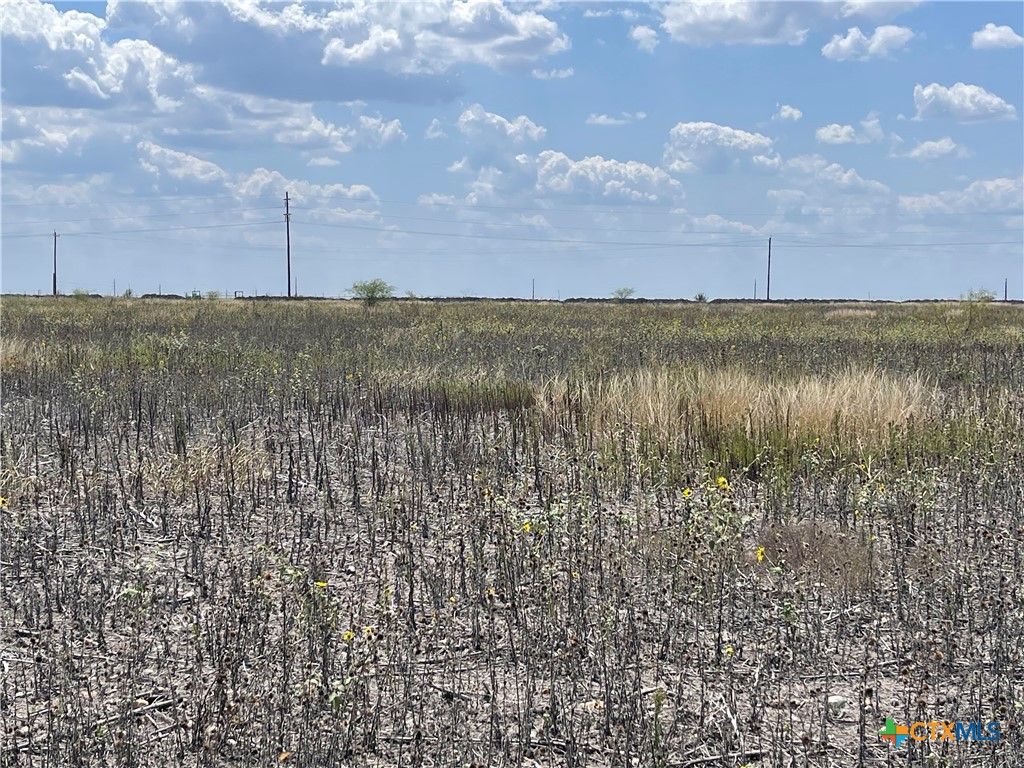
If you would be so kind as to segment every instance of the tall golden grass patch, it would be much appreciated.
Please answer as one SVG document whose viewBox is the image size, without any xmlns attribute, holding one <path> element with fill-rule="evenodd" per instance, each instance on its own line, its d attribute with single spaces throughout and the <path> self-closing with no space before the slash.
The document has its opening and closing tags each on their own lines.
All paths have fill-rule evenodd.
<svg viewBox="0 0 1024 768">
<path fill-rule="evenodd" d="M 559 408 L 572 400 L 566 393 L 576 391 L 595 431 L 606 436 L 625 426 L 650 430 L 668 441 L 697 425 L 713 428 L 744 428 L 748 433 L 783 432 L 795 440 L 801 437 L 837 438 L 875 443 L 886 438 L 891 427 L 902 428 L 913 420 L 926 420 L 938 413 L 939 397 L 937 388 L 918 375 L 902 377 L 872 369 L 864 370 L 849 369 L 832 374 L 804 375 L 789 379 L 767 379 L 738 367 L 711 368 L 700 366 L 688 369 L 646 368 L 572 386 L 562 379 L 547 383 L 537 399 L 548 417 L 555 417 Z"/>
</svg>

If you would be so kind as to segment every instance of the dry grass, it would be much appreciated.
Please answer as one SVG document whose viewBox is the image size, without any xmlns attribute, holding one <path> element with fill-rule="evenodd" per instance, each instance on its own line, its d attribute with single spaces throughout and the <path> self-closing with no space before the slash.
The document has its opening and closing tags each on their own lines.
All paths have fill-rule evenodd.
<svg viewBox="0 0 1024 768">
<path fill-rule="evenodd" d="M 742 427 L 749 433 L 759 429 L 783 432 L 791 437 L 854 438 L 869 444 L 886 438 L 891 427 L 903 428 L 912 420 L 926 420 L 938 413 L 939 391 L 920 376 L 902 377 L 875 370 L 846 370 L 832 375 L 804 376 L 789 380 L 769 380 L 739 368 L 698 368 L 686 369 L 642 369 L 583 384 L 579 389 L 596 429 L 607 436 L 624 426 L 648 429 L 669 441 L 700 421 L 719 427 Z M 539 400 L 552 416 L 572 388 L 564 379 L 548 382 Z"/>
<path fill-rule="evenodd" d="M 1024 307 L 947 323 L 939 310 L 878 305 L 874 320 L 822 321 L 830 306 L 741 307 L 495 303 L 362 306 L 311 302 L 173 302 L 4 299 L 0 325 L 16 362 L 34 354 L 41 364 L 4 366 L 0 387 L 0 766 L 234 767 L 409 766 L 717 766 L 735 768 L 1019 765 L 1024 682 L 1021 537 L 1024 530 L 1024 355 L 1005 327 L 1024 324 Z M 1003 743 L 887 745 L 875 735 L 888 719 L 1002 722 Z M 855 447 L 912 418 L 922 424 L 863 453 Z"/>
<path fill-rule="evenodd" d="M 811 583 L 839 587 L 854 592 L 867 586 L 877 580 L 878 556 L 872 554 L 871 547 L 856 534 L 839 528 L 836 524 L 823 521 L 802 521 L 772 526 L 761 532 L 759 546 L 763 548 L 761 565 L 766 569 L 781 566 L 787 571 L 811 580 Z M 755 554 L 751 556 L 752 562 L 758 562 Z"/>
<path fill-rule="evenodd" d="M 824 316 L 829 319 L 852 319 L 873 318 L 877 316 L 877 311 L 873 309 L 863 308 L 841 308 L 826 312 Z"/>
<path fill-rule="evenodd" d="M 8 371 L 17 370 L 25 370 L 29 368 L 33 360 L 38 359 L 38 350 L 27 340 L 13 335 L 5 334 L 0 340 L 0 370 Z"/>
</svg>

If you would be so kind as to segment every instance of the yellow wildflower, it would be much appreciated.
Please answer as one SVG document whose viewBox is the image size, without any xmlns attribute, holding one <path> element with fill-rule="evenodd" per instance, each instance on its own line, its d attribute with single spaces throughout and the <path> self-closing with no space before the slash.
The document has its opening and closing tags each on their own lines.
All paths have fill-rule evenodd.
<svg viewBox="0 0 1024 768">
<path fill-rule="evenodd" d="M 346 642 L 351 642 L 355 639 L 355 634 L 352 630 L 348 630 L 342 635 L 342 639 Z"/>
<path fill-rule="evenodd" d="M 684 499 L 688 499 L 692 497 L 693 493 L 692 488 L 687 487 L 683 490 L 682 495 Z"/>
<path fill-rule="evenodd" d="M 756 553 L 757 561 L 762 562 L 765 558 L 765 548 L 762 546 L 758 546 Z"/>
<path fill-rule="evenodd" d="M 530 521 L 525 521 L 527 522 L 523 523 L 522 529 L 523 531 L 528 533 L 530 532 L 532 527 Z"/>
<path fill-rule="evenodd" d="M 719 476 L 717 479 L 717 484 L 719 488 L 725 491 L 731 490 L 727 479 L 723 476 Z"/>
<path fill-rule="evenodd" d="M 326 589 L 328 586 L 328 582 L 324 581 L 317 581 L 316 583 L 315 581 L 315 586 L 322 589 Z"/>
<path fill-rule="evenodd" d="M 9 500 L 6 497 L 0 496 L 0 509 L 7 509 L 9 504 Z"/>
</svg>

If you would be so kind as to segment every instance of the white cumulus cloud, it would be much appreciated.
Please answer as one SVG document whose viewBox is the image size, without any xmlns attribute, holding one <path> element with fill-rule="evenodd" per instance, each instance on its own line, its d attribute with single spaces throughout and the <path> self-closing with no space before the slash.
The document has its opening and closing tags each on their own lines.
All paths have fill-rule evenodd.
<svg viewBox="0 0 1024 768">
<path fill-rule="evenodd" d="M 424 135 L 426 139 L 431 140 L 439 139 L 447 136 L 443 129 L 440 119 L 434 118 L 428 126 Z"/>
<path fill-rule="evenodd" d="M 187 153 L 169 149 L 146 141 L 138 143 L 137 148 L 140 155 L 140 163 L 144 169 L 155 175 L 159 175 L 164 172 L 176 179 L 188 179 L 204 183 L 213 182 L 225 182 L 229 175 L 218 165 Z"/>
<path fill-rule="evenodd" d="M 392 142 L 404 141 L 406 137 L 399 119 L 385 120 L 379 115 L 375 116 L 360 115 L 359 120 L 359 135 L 364 143 L 374 146 L 383 146 Z"/>
<path fill-rule="evenodd" d="M 899 207 L 905 211 L 913 213 L 975 213 L 979 212 L 996 213 L 1003 212 L 1020 214 L 1024 205 L 1024 177 L 980 180 L 973 182 L 962 190 L 950 190 L 932 194 L 899 197 Z"/>
<path fill-rule="evenodd" d="M 541 80 L 568 79 L 574 75 L 574 70 L 571 66 L 567 68 L 546 70 L 534 68 L 531 73 L 534 78 Z"/>
<path fill-rule="evenodd" d="M 980 86 L 958 82 L 948 88 L 935 82 L 927 86 L 916 85 L 914 89 L 914 100 L 917 120 L 948 118 L 963 122 L 977 122 L 1016 119 L 1016 108 L 997 95 L 989 92 Z"/>
<path fill-rule="evenodd" d="M 660 7 L 664 20 L 661 26 L 674 41 L 699 46 L 718 44 L 803 44 L 811 27 L 823 14 L 823 9 L 810 4 L 782 2 L 750 2 L 743 0 L 735 2 L 687 2 L 670 4 Z"/>
<path fill-rule="evenodd" d="M 987 23 L 983 29 L 976 31 L 972 34 L 972 49 L 994 49 L 1020 47 L 1024 44 L 1024 37 L 1018 34 L 1009 25 L 998 26 L 992 23 Z"/>
<path fill-rule="evenodd" d="M 633 122 L 645 119 L 647 115 L 645 112 L 637 112 L 633 113 L 623 112 L 617 117 L 604 114 L 590 114 L 585 121 L 587 125 L 617 126 L 625 125 Z"/>
<path fill-rule="evenodd" d="M 530 120 L 526 115 L 520 115 L 513 120 L 509 120 L 498 114 L 487 112 L 478 102 L 466 109 L 459 118 L 456 124 L 459 130 L 468 137 L 479 139 L 506 139 L 518 144 L 528 140 L 535 141 L 545 137 L 546 129 Z"/>
<path fill-rule="evenodd" d="M 841 125 L 833 123 L 817 129 L 815 134 L 817 142 L 828 144 L 841 144 L 854 143 L 856 140 L 856 131 L 852 125 Z"/>
<path fill-rule="evenodd" d="M 889 20 L 917 6 L 918 2 L 894 2 L 874 0 L 853 0 L 844 3 L 792 2 L 785 0 L 696 0 L 655 6 L 663 15 L 662 27 L 674 41 L 696 46 L 707 46 L 716 44 L 799 45 L 805 42 L 809 33 L 838 19 L 862 17 L 876 23 Z"/>
<path fill-rule="evenodd" d="M 888 56 L 893 52 L 902 48 L 914 37 L 913 31 L 905 27 L 888 25 L 877 27 L 869 38 L 857 27 L 850 28 L 845 36 L 836 34 L 821 50 L 823 57 L 836 61 L 857 60 L 861 61 Z"/>
<path fill-rule="evenodd" d="M 689 122 L 676 124 L 671 130 L 664 152 L 664 163 L 672 172 L 691 172 L 699 170 L 715 172 L 724 172 L 733 168 L 745 158 L 761 157 L 759 164 L 763 167 L 770 167 L 773 161 L 764 154 L 772 149 L 773 140 L 761 134 L 749 132 L 710 122 Z"/>
<path fill-rule="evenodd" d="M 535 188 L 538 192 L 587 200 L 607 201 L 656 202 L 681 196 L 681 185 L 663 170 L 637 161 L 620 161 L 592 155 L 575 161 L 560 151 L 546 150 L 533 157 L 520 155 L 516 159 L 522 169 L 532 169 L 536 176 Z"/>
<path fill-rule="evenodd" d="M 648 53 L 653 53 L 659 42 L 658 34 L 653 28 L 643 25 L 639 25 L 631 28 L 629 34 L 629 38 L 636 43 L 639 50 Z"/>
<path fill-rule="evenodd" d="M 846 18 L 853 16 L 862 16 L 876 22 L 891 19 L 906 12 L 913 10 L 921 4 L 922 0 L 847 0 L 841 9 L 840 16 Z"/>
<path fill-rule="evenodd" d="M 929 141 L 921 141 L 912 149 L 906 153 L 907 157 L 923 161 L 927 161 L 936 159 L 946 156 L 955 152 L 961 157 L 965 157 L 967 153 L 964 148 L 958 145 L 949 137 L 943 137 L 942 139 Z"/>
<path fill-rule="evenodd" d="M 803 115 L 802 111 L 788 104 L 781 104 L 773 118 L 779 120 L 799 121 Z"/>
<path fill-rule="evenodd" d="M 864 144 L 884 141 L 885 133 L 881 126 L 880 119 L 877 113 L 871 112 L 864 120 L 860 121 L 861 131 L 857 131 L 852 125 L 834 123 L 818 128 L 815 133 L 816 139 L 819 143 L 838 145 L 851 143 Z M 899 138 L 894 136 L 894 141 Z"/>
<path fill-rule="evenodd" d="M 570 38 L 540 9 L 495 2 L 436 2 L 264 3 L 257 0 L 232 0 L 222 3 L 176 2 L 129 2 L 109 0 L 104 24 L 119 37 L 144 37 L 171 56 L 194 63 L 208 82 L 218 87 L 284 99 L 337 101 L 380 97 L 396 101 L 429 103 L 452 98 L 458 93 L 458 86 L 442 76 L 460 65 L 474 64 L 502 72 L 528 72 L 549 57 L 572 48 Z"/>
</svg>

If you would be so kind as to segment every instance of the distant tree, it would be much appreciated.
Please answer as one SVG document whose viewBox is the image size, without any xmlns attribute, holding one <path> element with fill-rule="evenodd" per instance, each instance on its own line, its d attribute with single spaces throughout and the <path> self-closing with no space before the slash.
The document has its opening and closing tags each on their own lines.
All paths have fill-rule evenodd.
<svg viewBox="0 0 1024 768">
<path fill-rule="evenodd" d="M 216 290 L 211 290 L 206 292 L 206 299 L 220 299 L 220 292 Z"/>
<path fill-rule="evenodd" d="M 72 289 L 72 295 L 75 299 L 82 300 L 90 298 L 90 294 L 88 290 L 79 288 Z"/>
<path fill-rule="evenodd" d="M 961 295 L 960 299 L 963 301 L 976 303 L 985 303 L 993 301 L 996 299 L 996 293 L 987 289 L 972 289 L 968 291 L 966 295 Z"/>
<path fill-rule="evenodd" d="M 698 292 L 694 297 L 694 301 L 704 303 L 708 301 L 707 296 L 702 292 Z"/>
<path fill-rule="evenodd" d="M 380 302 L 393 298 L 394 294 L 395 288 L 384 280 L 379 278 L 371 280 L 355 282 L 348 291 L 353 297 L 362 301 L 367 308 L 371 307 Z"/>
<path fill-rule="evenodd" d="M 123 294 L 123 298 L 128 299 L 134 298 L 135 295 L 133 289 L 129 288 L 125 290 Z"/>
<path fill-rule="evenodd" d="M 621 287 L 616 289 L 612 292 L 611 296 L 615 301 L 623 302 L 631 298 L 635 295 L 635 289 L 631 287 Z"/>
</svg>

